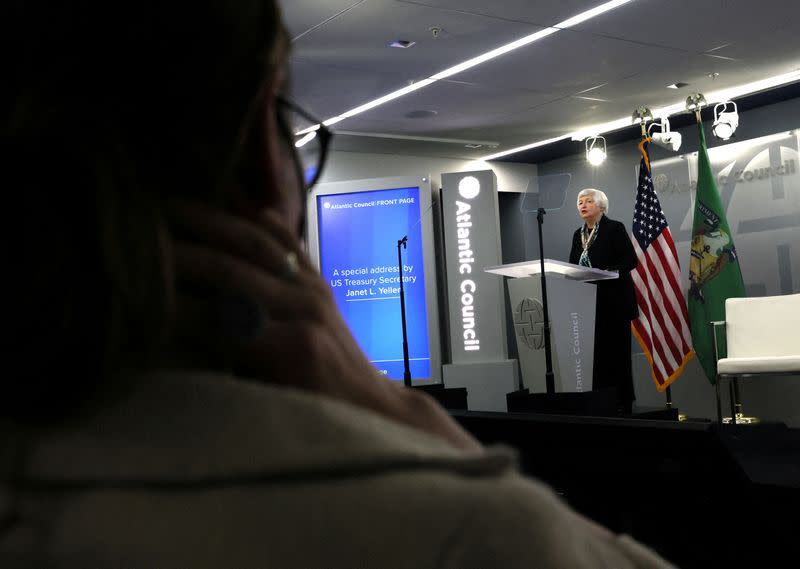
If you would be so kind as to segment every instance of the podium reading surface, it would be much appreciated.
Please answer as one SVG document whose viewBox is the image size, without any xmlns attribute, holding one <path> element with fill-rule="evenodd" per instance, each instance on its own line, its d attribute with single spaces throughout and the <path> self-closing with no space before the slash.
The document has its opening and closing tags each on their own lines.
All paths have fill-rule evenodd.
<svg viewBox="0 0 800 569">
<path fill-rule="evenodd" d="M 545 274 L 559 275 L 566 278 L 583 282 L 592 281 L 614 279 L 618 278 L 618 273 L 611 271 L 602 270 L 549 259 L 544 259 L 544 266 Z M 537 260 L 502 265 L 484 268 L 485 272 L 491 273 L 514 278 L 522 278 L 541 274 L 541 261 Z"/>
</svg>

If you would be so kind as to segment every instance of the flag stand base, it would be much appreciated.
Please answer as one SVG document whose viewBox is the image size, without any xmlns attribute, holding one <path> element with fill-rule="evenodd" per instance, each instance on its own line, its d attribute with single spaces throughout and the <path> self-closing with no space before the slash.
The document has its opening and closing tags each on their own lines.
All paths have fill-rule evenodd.
<svg viewBox="0 0 800 569">
<path fill-rule="evenodd" d="M 740 425 L 750 425 L 762 423 L 759 418 L 754 416 L 744 416 L 743 413 L 736 413 L 735 416 L 736 420 L 735 424 Z M 722 422 L 724 424 L 733 424 L 730 417 L 723 417 Z"/>
<path fill-rule="evenodd" d="M 678 421 L 681 416 L 677 407 L 666 406 L 664 407 L 656 407 L 652 408 L 644 407 L 634 407 L 631 414 L 631 418 L 640 419 L 665 420 L 674 421 Z"/>
</svg>

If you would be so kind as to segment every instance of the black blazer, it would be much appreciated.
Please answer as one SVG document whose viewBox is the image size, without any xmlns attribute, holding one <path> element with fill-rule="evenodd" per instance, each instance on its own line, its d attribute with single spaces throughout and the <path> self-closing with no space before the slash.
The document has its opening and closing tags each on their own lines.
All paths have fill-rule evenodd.
<svg viewBox="0 0 800 569">
<path fill-rule="evenodd" d="M 635 319 L 638 315 L 638 308 L 633 283 L 630 272 L 638 266 L 638 260 L 629 236 L 624 225 L 603 215 L 599 221 L 598 232 L 595 240 L 589 248 L 588 253 L 592 267 L 605 270 L 619 270 L 619 279 L 597 281 L 597 319 L 596 326 L 601 327 L 603 321 L 623 318 L 627 320 Z M 577 265 L 583 250 L 581 239 L 581 227 L 574 232 L 569 262 Z"/>
</svg>

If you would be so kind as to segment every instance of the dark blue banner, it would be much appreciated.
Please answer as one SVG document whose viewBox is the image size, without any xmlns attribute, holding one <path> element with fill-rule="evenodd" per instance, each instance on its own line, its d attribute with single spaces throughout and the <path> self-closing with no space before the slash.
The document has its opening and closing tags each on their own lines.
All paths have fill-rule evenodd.
<svg viewBox="0 0 800 569">
<path fill-rule="evenodd" d="M 413 187 L 317 196 L 321 273 L 331 287 L 340 310 L 359 344 L 379 371 L 393 379 L 403 379 L 403 357 L 400 294 L 400 273 L 397 254 L 397 241 L 407 235 L 407 249 L 402 250 L 403 260 L 402 276 L 406 309 L 406 318 L 411 377 L 415 379 L 431 377 L 425 289 L 425 282 L 419 188 Z"/>
</svg>

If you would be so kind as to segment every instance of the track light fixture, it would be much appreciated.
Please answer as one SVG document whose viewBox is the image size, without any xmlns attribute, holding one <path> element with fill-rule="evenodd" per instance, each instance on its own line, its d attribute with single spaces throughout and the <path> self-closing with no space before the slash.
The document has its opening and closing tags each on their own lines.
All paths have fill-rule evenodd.
<svg viewBox="0 0 800 569">
<path fill-rule="evenodd" d="M 682 140 L 681 133 L 670 131 L 670 124 L 668 119 L 664 117 L 653 123 L 648 127 L 648 132 L 652 131 L 654 127 L 659 127 L 661 130 L 657 132 L 651 132 L 650 136 L 653 142 L 657 145 L 668 150 L 677 151 L 680 147 Z"/>
<path fill-rule="evenodd" d="M 712 131 L 715 136 L 723 140 L 729 140 L 738 126 L 739 119 L 738 110 L 736 103 L 732 101 L 725 101 L 714 106 L 714 122 L 712 126 Z"/>
<path fill-rule="evenodd" d="M 597 166 L 601 164 L 605 161 L 607 154 L 606 139 L 602 136 L 592 136 L 585 139 L 586 157 L 587 161 L 594 166 Z"/>
</svg>

